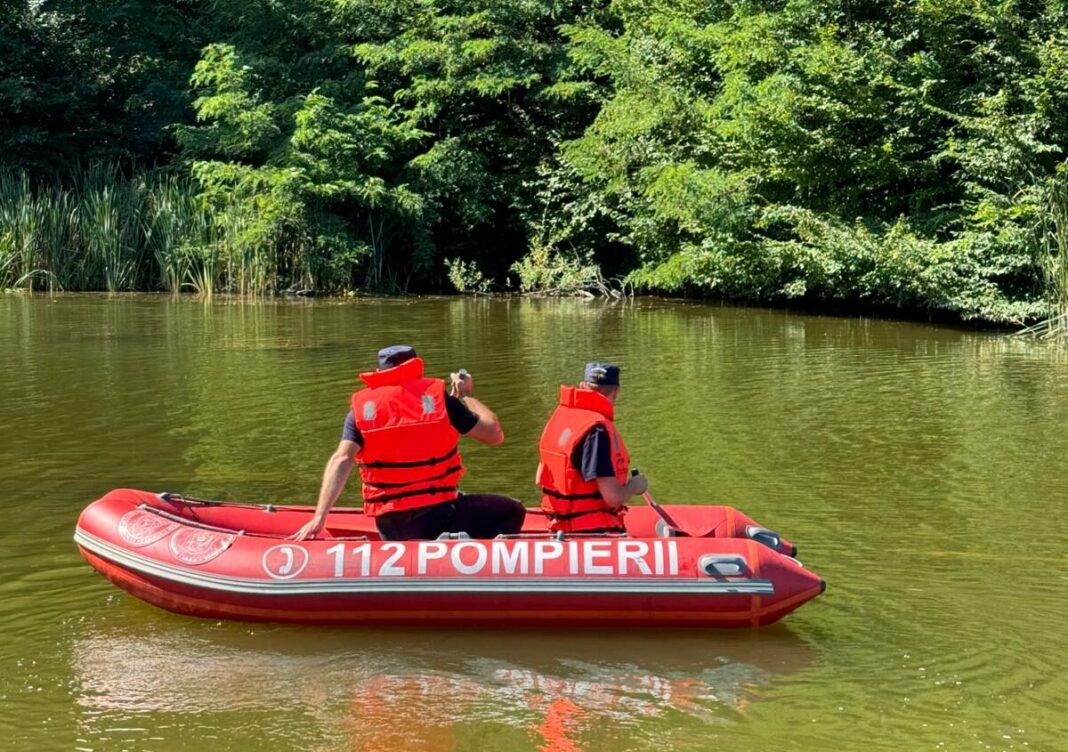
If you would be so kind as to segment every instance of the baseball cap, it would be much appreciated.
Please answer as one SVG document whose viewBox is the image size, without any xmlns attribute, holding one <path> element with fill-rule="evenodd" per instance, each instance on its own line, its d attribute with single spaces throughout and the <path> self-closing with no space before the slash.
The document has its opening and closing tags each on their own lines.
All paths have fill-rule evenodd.
<svg viewBox="0 0 1068 752">
<path fill-rule="evenodd" d="M 416 356 L 416 352 L 414 348 L 408 345 L 393 345 L 378 350 L 378 370 L 384 370 L 398 366 Z"/>
<path fill-rule="evenodd" d="M 605 362 L 594 361 L 586 364 L 584 374 L 583 381 L 588 384 L 592 385 L 609 386 L 618 386 L 620 383 L 620 369 L 617 365 Z"/>
</svg>

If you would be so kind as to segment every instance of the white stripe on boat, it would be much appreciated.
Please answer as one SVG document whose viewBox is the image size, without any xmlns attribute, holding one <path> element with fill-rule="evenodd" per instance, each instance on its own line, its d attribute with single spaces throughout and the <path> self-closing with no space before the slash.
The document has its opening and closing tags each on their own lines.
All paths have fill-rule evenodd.
<svg viewBox="0 0 1068 752">
<path fill-rule="evenodd" d="M 683 579 L 673 578 L 644 579 L 622 578 L 575 579 L 537 577 L 481 578 L 434 578 L 422 577 L 381 579 L 377 578 L 317 579 L 293 581 L 241 578 L 197 572 L 173 566 L 126 550 L 78 528 L 73 538 L 78 545 L 131 571 L 191 586 L 226 592 L 267 596 L 368 594 L 447 593 L 595 594 L 694 595 L 774 595 L 773 581 L 765 579 L 738 578 L 729 580 L 706 578 Z"/>
</svg>

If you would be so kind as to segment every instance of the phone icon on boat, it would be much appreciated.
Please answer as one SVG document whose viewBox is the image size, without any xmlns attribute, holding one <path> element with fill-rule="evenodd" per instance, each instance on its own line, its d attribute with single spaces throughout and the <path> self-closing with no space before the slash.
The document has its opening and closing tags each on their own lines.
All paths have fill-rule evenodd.
<svg viewBox="0 0 1068 752">
<path fill-rule="evenodd" d="M 262 559 L 262 566 L 265 573 L 273 579 L 290 579 L 300 574 L 308 564 L 309 554 L 305 548 L 289 544 L 284 544 L 271 547 L 264 552 Z"/>
<path fill-rule="evenodd" d="M 294 560 L 293 549 L 287 546 L 281 549 L 281 553 L 285 556 L 285 561 L 279 569 L 278 573 L 283 576 L 288 575 L 293 568 Z"/>
</svg>

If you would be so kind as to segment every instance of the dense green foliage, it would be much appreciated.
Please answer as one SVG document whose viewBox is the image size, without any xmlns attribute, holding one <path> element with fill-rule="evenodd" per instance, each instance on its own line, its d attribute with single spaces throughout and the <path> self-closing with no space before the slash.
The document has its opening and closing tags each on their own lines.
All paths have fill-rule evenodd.
<svg viewBox="0 0 1068 752">
<path fill-rule="evenodd" d="M 580 70 L 606 82 L 602 109 L 582 138 L 565 144 L 560 154 L 564 208 L 596 201 L 642 260 L 637 280 L 662 289 L 697 287 L 742 297 L 859 299 L 907 307 L 938 307 L 998 320 L 1017 320 L 1042 312 L 1042 275 L 1035 237 L 1049 177 L 1065 157 L 1068 78 L 1063 11 L 1056 7 L 948 0 L 857 4 L 815 0 L 780 3 L 675 3 L 617 0 L 610 9 L 615 24 L 577 24 L 567 29 Z"/>
<path fill-rule="evenodd" d="M 504 233 L 521 249 L 524 229 L 517 209 L 527 193 L 526 182 L 550 146 L 548 136 L 561 123 L 577 117 L 540 94 L 566 62 L 566 47 L 556 27 L 573 16 L 538 2 L 492 1 L 451 5 L 432 2 L 301 4 L 271 6 L 254 26 L 278 24 L 287 34 L 250 34 L 246 15 L 224 41 L 207 47 L 192 76 L 198 124 L 178 130 L 193 173 L 212 206 L 239 214 L 247 225 L 246 243 L 273 259 L 285 277 L 308 287 L 402 289 L 440 273 L 442 256 L 458 254 L 484 263 L 509 252 L 498 243 Z M 497 243 L 479 242 L 492 232 Z"/>
<path fill-rule="evenodd" d="M 159 185 L 189 196 L 170 248 L 184 248 L 182 265 L 160 263 L 150 240 L 126 243 L 137 270 L 116 279 L 88 272 L 63 286 L 201 288 L 266 293 L 289 289 L 430 290 L 453 284 L 479 289 L 589 288 L 624 273 L 641 288 L 764 301 L 847 302 L 914 310 L 939 309 L 967 318 L 1017 322 L 1041 316 L 1064 294 L 1064 256 L 1052 212 L 1068 156 L 1068 10 L 1061 1 L 929 0 L 858 2 L 851 0 L 705 1 L 605 0 L 591 4 L 558 0 L 354 0 L 10 2 L 0 12 L 0 169 L 7 168 L 0 213 L 0 269 L 5 278 L 44 286 L 92 256 L 83 230 L 55 230 L 30 253 L 24 227 L 11 220 L 31 202 L 85 204 L 86 190 L 66 172 L 103 158 L 116 164 L 114 192 L 153 196 Z M 145 170 L 162 168 L 167 176 L 139 177 Z"/>
<path fill-rule="evenodd" d="M 0 169 L 16 167 L 38 171 L 67 169 L 74 163 L 96 160 L 135 160 L 143 164 L 169 161 L 174 155 L 173 125 L 191 117 L 187 78 L 207 39 L 203 17 L 209 5 L 195 0 L 0 0 Z"/>
</svg>

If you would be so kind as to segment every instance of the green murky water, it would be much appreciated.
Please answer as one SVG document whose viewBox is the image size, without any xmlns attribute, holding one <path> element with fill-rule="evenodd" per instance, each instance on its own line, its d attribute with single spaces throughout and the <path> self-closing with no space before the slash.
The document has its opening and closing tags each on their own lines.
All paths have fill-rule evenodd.
<svg viewBox="0 0 1068 752">
<path fill-rule="evenodd" d="M 0 746 L 31 750 L 769 750 L 1068 750 L 1068 635 L 1068 357 L 999 336 L 929 326 L 649 301 L 619 307 L 576 302 L 469 300 L 213 304 L 145 297 L 3 297 L 0 305 Z M 802 560 L 829 581 L 828 592 L 775 627 L 759 632 L 486 633 L 320 629 L 205 622 L 168 615 L 120 593 L 84 565 L 70 539 L 79 509 L 112 487 L 128 486 L 257 501 L 313 502 L 323 464 L 337 441 L 357 371 L 370 365 L 377 346 L 398 341 L 415 343 L 435 374 L 464 367 L 475 373 L 477 392 L 502 418 L 508 442 L 496 448 L 467 446 L 467 489 L 511 493 L 532 502 L 536 440 L 560 382 L 575 380 L 586 357 L 613 358 L 624 366 L 620 427 L 660 501 L 732 503 L 798 542 Z"/>
</svg>

